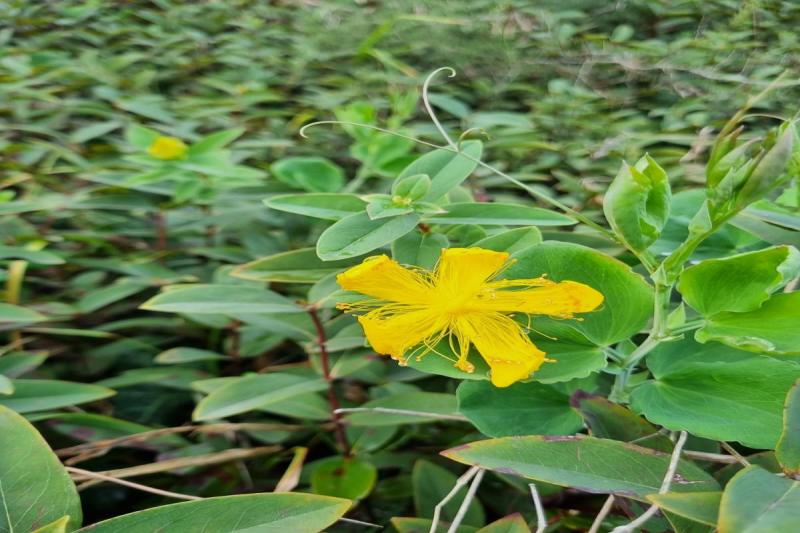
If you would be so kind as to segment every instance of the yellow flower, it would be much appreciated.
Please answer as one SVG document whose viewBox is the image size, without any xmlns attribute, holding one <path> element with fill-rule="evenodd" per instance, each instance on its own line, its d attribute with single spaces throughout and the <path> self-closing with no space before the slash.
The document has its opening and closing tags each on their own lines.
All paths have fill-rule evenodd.
<svg viewBox="0 0 800 533">
<path fill-rule="evenodd" d="M 147 149 L 148 154 L 157 159 L 168 160 L 182 159 L 186 156 L 187 148 L 186 144 L 181 140 L 177 138 L 168 136 L 158 136 Z"/>
<path fill-rule="evenodd" d="M 443 248 L 438 264 L 432 272 L 419 269 L 406 268 L 384 255 L 367 258 L 360 264 L 338 275 L 337 281 L 343 289 L 368 295 L 370 299 L 351 304 L 339 304 L 339 308 L 346 311 L 364 313 L 357 317 L 370 344 L 378 353 L 389 355 L 404 364 L 408 357 L 420 357 L 436 350 L 437 343 L 447 338 L 453 351 L 459 357 L 454 363 L 455 368 L 472 373 L 475 366 L 468 361 L 469 346 L 474 345 L 491 370 L 491 381 L 495 386 L 504 387 L 527 378 L 545 362 L 545 354 L 532 343 L 523 325 L 512 318 L 512 313 L 566 318 L 596 309 L 603 301 L 603 295 L 589 286 L 572 281 L 554 282 L 545 278 L 500 280 L 496 278 L 511 264 L 508 253 L 475 248 Z"/>
</svg>

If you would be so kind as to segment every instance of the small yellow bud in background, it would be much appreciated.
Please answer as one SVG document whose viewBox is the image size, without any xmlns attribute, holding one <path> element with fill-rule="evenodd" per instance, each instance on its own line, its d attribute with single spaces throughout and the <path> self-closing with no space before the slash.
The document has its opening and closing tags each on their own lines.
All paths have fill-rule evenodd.
<svg viewBox="0 0 800 533">
<path fill-rule="evenodd" d="M 168 136 L 159 136 L 154 141 L 147 149 L 147 153 L 155 158 L 163 160 L 170 160 L 181 159 L 186 156 L 187 148 L 186 144 L 181 140 L 177 138 Z"/>
</svg>

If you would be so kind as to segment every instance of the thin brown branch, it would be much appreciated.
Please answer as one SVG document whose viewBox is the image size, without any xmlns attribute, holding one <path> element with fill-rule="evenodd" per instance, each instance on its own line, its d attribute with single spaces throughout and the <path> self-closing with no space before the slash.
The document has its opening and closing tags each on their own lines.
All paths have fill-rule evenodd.
<svg viewBox="0 0 800 533">
<path fill-rule="evenodd" d="M 279 446 L 267 446 L 249 449 L 231 449 L 216 453 L 171 459 L 132 467 L 104 471 L 98 473 L 105 476 L 119 479 L 147 475 L 191 467 L 205 466 L 222 463 L 253 458 L 259 456 L 276 452 L 282 448 Z M 87 475 L 85 480 L 77 476 L 77 481 L 84 481 L 78 488 L 84 488 L 98 484 L 97 479 Z"/>
<path fill-rule="evenodd" d="M 302 429 L 301 426 L 282 424 L 250 423 L 218 423 L 203 425 L 190 425 L 157 429 L 126 436 L 95 441 L 60 449 L 55 451 L 56 455 L 60 457 L 72 456 L 95 452 L 101 450 L 105 453 L 108 449 L 118 446 L 131 445 L 140 443 L 167 435 L 183 433 L 223 433 L 231 431 L 244 431 L 248 430 L 259 431 L 293 431 Z"/>
<path fill-rule="evenodd" d="M 340 407 L 334 386 L 334 379 L 331 374 L 329 353 L 327 349 L 327 339 L 324 327 L 319 317 L 316 306 L 309 306 L 308 312 L 314 325 L 317 335 L 316 341 L 319 348 L 320 358 L 324 378 L 328 384 L 328 400 L 331 414 L 331 418 L 334 424 L 334 434 L 338 445 L 344 455 L 348 457 L 351 453 L 351 448 L 348 441 L 343 421 L 341 415 L 338 411 Z"/>
<path fill-rule="evenodd" d="M 199 500 L 204 499 L 198 496 L 183 494 L 155 488 L 133 482 L 127 481 L 95 472 L 69 466 L 64 467 L 70 473 L 83 477 L 87 477 L 98 480 L 98 482 L 106 481 L 124 486 L 145 492 L 176 499 L 185 500 Z"/>
</svg>

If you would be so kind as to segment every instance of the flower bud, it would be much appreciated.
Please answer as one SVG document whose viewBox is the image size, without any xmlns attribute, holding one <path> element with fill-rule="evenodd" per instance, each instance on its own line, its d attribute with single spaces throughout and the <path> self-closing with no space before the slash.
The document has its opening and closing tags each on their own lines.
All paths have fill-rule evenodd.
<svg viewBox="0 0 800 533">
<path fill-rule="evenodd" d="M 424 174 L 417 174 L 396 180 L 392 187 L 392 198 L 394 202 L 396 197 L 398 200 L 394 203 L 405 202 L 409 203 L 422 199 L 428 192 L 431 185 L 431 181 L 428 175 Z"/>
<path fill-rule="evenodd" d="M 778 136 L 774 144 L 758 161 L 752 172 L 742 187 L 738 197 L 739 205 L 746 205 L 760 199 L 767 193 L 792 178 L 798 167 L 798 159 L 800 155 L 796 154 L 795 147 L 796 130 L 791 123 L 787 123 L 779 129 Z"/>
</svg>

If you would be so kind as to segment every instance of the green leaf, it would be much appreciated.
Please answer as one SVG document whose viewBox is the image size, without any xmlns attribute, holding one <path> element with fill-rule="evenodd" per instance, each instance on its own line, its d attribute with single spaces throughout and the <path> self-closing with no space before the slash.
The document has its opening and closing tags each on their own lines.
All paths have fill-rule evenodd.
<svg viewBox="0 0 800 533">
<path fill-rule="evenodd" d="M 544 209 L 516 204 L 484 203 L 455 203 L 444 206 L 447 212 L 443 214 L 436 214 L 425 217 L 425 221 L 430 223 L 451 225 L 462 224 L 491 225 L 520 226 L 558 226 L 575 224 L 574 220 L 562 214 Z"/>
<path fill-rule="evenodd" d="M 516 476 L 573 488 L 592 493 L 609 493 L 644 501 L 648 495 L 658 492 L 670 462 L 670 455 L 627 443 L 579 435 L 574 437 L 564 436 L 541 436 L 509 437 L 474 442 L 444 451 L 443 455 L 459 462 Z M 673 491 L 686 492 L 715 491 L 719 486 L 712 477 L 691 462 L 680 460 L 677 472 L 681 480 L 672 484 Z"/>
<path fill-rule="evenodd" d="M 123 124 L 120 121 L 113 120 L 92 124 L 76 129 L 68 136 L 71 143 L 81 144 L 93 139 L 100 137 L 117 129 Z"/>
<path fill-rule="evenodd" d="M 47 358 L 47 354 L 43 353 L 10 353 L 0 357 L 0 372 L 6 376 L 12 378 L 19 377 L 41 365 Z"/>
<path fill-rule="evenodd" d="M 28 532 L 68 515 L 70 519 L 68 531 L 80 526 L 82 518 L 81 504 L 75 486 L 59 460 L 51 450 L 47 443 L 30 423 L 13 411 L 0 405 L 0 491 L 0 533 Z"/>
<path fill-rule="evenodd" d="M 12 247 L 0 245 L 0 259 L 22 259 L 35 264 L 48 265 L 58 265 L 66 263 L 63 258 L 51 252 L 40 250 L 30 250 L 20 247 Z"/>
<path fill-rule="evenodd" d="M 76 306 L 81 313 L 88 314 L 113 303 L 127 298 L 144 290 L 149 287 L 149 283 L 143 280 L 127 279 L 123 279 L 107 286 L 93 290 L 89 292 L 76 302 Z"/>
<path fill-rule="evenodd" d="M 430 392 L 412 392 L 393 395 L 367 402 L 359 407 L 366 408 L 384 408 L 419 412 L 428 414 L 428 416 L 422 416 L 381 412 L 359 412 L 350 414 L 345 417 L 348 423 L 354 426 L 380 426 L 435 422 L 441 420 L 438 415 L 457 415 L 457 400 L 455 395 Z"/>
<path fill-rule="evenodd" d="M 708 318 L 704 326 L 695 333 L 695 338 L 700 342 L 717 341 L 730 346 L 761 353 L 790 354 L 800 354 L 800 330 L 797 326 L 800 322 L 800 291 L 774 295 L 759 308 L 753 311 L 741 313 L 727 312 L 719 313 Z"/>
<path fill-rule="evenodd" d="M 225 147 L 239 137 L 245 132 L 245 128 L 235 128 L 214 133 L 203 137 L 189 147 L 188 152 L 189 157 L 219 150 Z"/>
<path fill-rule="evenodd" d="M 781 433 L 783 403 L 788 391 L 800 376 L 800 365 L 791 361 L 779 360 L 736 350 L 720 344 L 699 345 L 690 340 L 661 344 L 647 357 L 647 364 L 655 377 L 634 388 L 631 397 L 632 407 L 652 422 L 675 431 L 686 430 L 695 435 L 716 440 L 739 442 L 753 448 L 773 450 Z"/>
<path fill-rule="evenodd" d="M 514 513 L 497 520 L 486 526 L 478 530 L 478 533 L 530 533 L 531 530 L 522 515 L 518 513 Z"/>
<path fill-rule="evenodd" d="M 778 477 L 757 466 L 750 466 L 735 475 L 727 485 L 723 494 L 720 506 L 718 526 L 720 533 L 782 533 L 796 530 L 800 514 L 800 481 Z"/>
<path fill-rule="evenodd" d="M 722 492 L 699 492 L 689 493 L 669 492 L 662 494 L 655 494 L 648 496 L 648 500 L 657 505 L 663 510 L 697 522 L 713 526 L 717 526 L 717 522 Z"/>
<path fill-rule="evenodd" d="M 531 246 L 538 244 L 542 242 L 542 235 L 540 230 L 535 227 L 529 227 L 525 228 L 517 228 L 501 232 L 482 239 L 474 243 L 475 247 L 514 254 L 526 249 Z"/>
<path fill-rule="evenodd" d="M 782 469 L 789 475 L 796 476 L 800 475 L 800 381 L 797 381 L 787 394 L 783 414 L 783 429 L 775 451 L 776 456 L 781 465 Z"/>
<path fill-rule="evenodd" d="M 570 342 L 539 338 L 535 337 L 534 342 L 541 350 L 545 351 L 547 358 L 552 360 L 544 363 L 532 376 L 533 381 L 549 384 L 568 381 L 573 379 L 586 377 L 606 367 L 606 357 L 602 350 L 596 347 L 583 345 Z"/>
<path fill-rule="evenodd" d="M 666 172 L 647 154 L 633 166 L 624 163 L 604 196 L 603 205 L 604 214 L 615 232 L 634 250 L 643 250 L 649 247 L 659 236 L 669 217 L 671 194 L 669 181 Z"/>
<path fill-rule="evenodd" d="M 353 214 L 363 212 L 367 204 L 356 195 L 343 193 L 311 193 L 307 194 L 294 194 L 274 196 L 264 200 L 266 207 L 276 210 L 311 217 L 329 220 L 338 220 Z"/>
<path fill-rule="evenodd" d="M 538 383 L 518 383 L 506 388 L 500 389 L 485 381 L 463 381 L 457 389 L 458 406 L 459 412 L 466 416 L 485 436 L 496 437 L 543 434 L 550 435 L 571 435 L 583 428 L 582 418 L 570 405 L 569 397 L 552 387 Z"/>
<path fill-rule="evenodd" d="M 53 380 L 35 379 L 17 379 L 12 381 L 15 389 L 13 394 L 6 396 L 0 396 L 0 404 L 21 413 L 48 410 L 100 400 L 114 395 L 115 391 L 108 388 L 96 385 Z"/>
<path fill-rule="evenodd" d="M 70 516 L 64 516 L 52 522 L 35 530 L 31 533 L 67 533 L 72 530 L 67 528 L 71 527 L 70 526 Z"/>
<path fill-rule="evenodd" d="M 200 421 L 223 418 L 265 407 L 270 404 L 280 402 L 299 395 L 323 390 L 327 388 L 327 383 L 320 379 L 312 379 L 306 376 L 272 373 L 271 374 L 253 375 L 238 378 L 212 392 L 198 403 L 192 415 L 193 420 Z"/>
<path fill-rule="evenodd" d="M 177 347 L 161 352 L 155 357 L 153 361 L 160 364 L 177 364 L 192 363 L 200 361 L 209 361 L 226 359 L 227 357 L 211 351 L 189 347 Z"/>
<path fill-rule="evenodd" d="M 342 499 L 308 494 L 280 493 L 268 493 L 206 498 L 202 500 L 159 506 L 109 519 L 81 529 L 78 533 L 152 533 L 156 531 L 224 531 L 228 533 L 244 532 L 273 533 L 314 533 L 324 530 L 333 524 L 349 510 L 351 502 Z"/>
<path fill-rule="evenodd" d="M 391 247 L 393 259 L 402 264 L 416 266 L 427 269 L 432 270 L 438 260 L 443 248 L 447 248 L 449 244 L 447 237 L 441 234 L 435 233 L 424 233 L 417 231 L 412 231 L 394 241 Z"/>
<path fill-rule="evenodd" d="M 639 445 L 667 452 L 671 451 L 673 447 L 671 440 L 665 435 L 658 435 L 659 429 L 625 407 L 614 403 L 603 397 L 578 391 L 572 397 L 572 401 L 585 420 L 592 436 L 628 442 L 636 441 Z"/>
<path fill-rule="evenodd" d="M 3 374 L 0 374 L 0 395 L 6 396 L 13 393 L 15 389 L 13 382 L 8 377 Z"/>
<path fill-rule="evenodd" d="M 652 289 L 641 276 L 633 272 L 630 267 L 615 259 L 586 247 L 569 243 L 547 241 L 531 247 L 515 255 L 516 261 L 503 275 L 507 279 L 540 277 L 545 275 L 555 281 L 571 280 L 586 284 L 602 293 L 606 299 L 600 309 L 581 316 L 581 320 L 556 321 L 542 317 L 534 317 L 533 330 L 551 333 L 551 327 L 560 328 L 553 336 L 561 338 L 565 328 L 573 330 L 593 343 L 603 346 L 628 338 L 645 327 L 651 316 L 653 303 Z"/>
<path fill-rule="evenodd" d="M 37 312 L 20 306 L 4 303 L 0 303 L 0 325 L 7 324 L 12 324 L 16 325 L 33 323 L 47 320 L 47 317 Z"/>
<path fill-rule="evenodd" d="M 133 124 L 126 129 L 125 134 L 126 141 L 140 151 L 146 151 L 150 146 L 161 134 L 157 131 L 135 124 Z"/>
<path fill-rule="evenodd" d="M 800 273 L 800 252 L 789 246 L 778 246 L 758 251 L 741 254 L 721 259 L 711 259 L 703 261 L 685 270 L 681 277 L 678 288 L 687 303 L 702 314 L 707 316 L 722 312 L 745 312 L 757 309 L 775 291 Z"/>
<path fill-rule="evenodd" d="M 266 257 L 241 265 L 233 270 L 231 275 L 239 278 L 267 282 L 300 283 L 313 283 L 331 274 L 342 270 L 359 262 L 357 259 L 348 259 L 336 261 L 323 261 L 318 257 L 314 248 L 303 248 L 303 249 L 288 251 Z"/>
<path fill-rule="evenodd" d="M 273 175 L 280 181 L 290 186 L 303 189 L 312 192 L 334 192 L 340 190 L 345 180 L 343 169 L 324 157 L 290 157 L 279 160 L 272 164 L 270 169 Z"/>
<path fill-rule="evenodd" d="M 398 180 L 414 175 L 425 174 L 431 178 L 431 186 L 423 201 L 436 201 L 465 180 L 474 170 L 478 163 L 469 159 L 463 155 L 476 159 L 480 159 L 483 147 L 480 141 L 473 140 L 461 143 L 460 149 L 464 155 L 444 149 L 437 149 L 422 156 L 406 167 L 398 177 Z"/>
<path fill-rule="evenodd" d="M 408 233 L 416 226 L 420 219 L 419 215 L 411 214 L 373 220 L 365 212 L 351 215 L 338 221 L 324 231 L 319 238 L 316 249 L 319 257 L 325 261 L 345 259 L 362 255 L 386 245 Z"/>
<path fill-rule="evenodd" d="M 290 300 L 274 292 L 247 285 L 182 285 L 171 287 L 145 302 L 140 307 L 145 310 L 178 313 L 211 314 L 278 313 L 296 313 L 304 311 L 301 307 Z"/>
<path fill-rule="evenodd" d="M 373 488 L 377 479 L 377 470 L 371 463 L 352 457 L 329 457 L 315 463 L 311 475 L 311 488 L 314 493 L 328 496 L 332 496 L 356 500 L 362 499 L 369 495 Z"/>
<path fill-rule="evenodd" d="M 453 488 L 456 484 L 457 476 L 445 468 L 426 460 L 417 460 L 414 464 L 411 477 L 412 481 L 414 505 L 416 511 L 415 516 L 422 518 L 433 518 L 434 508 Z M 485 523 L 485 513 L 482 505 L 478 499 L 473 499 L 462 522 L 467 525 L 479 527 Z M 453 522 L 467 489 L 465 485 L 442 509 L 440 518 L 444 522 Z"/>
</svg>

